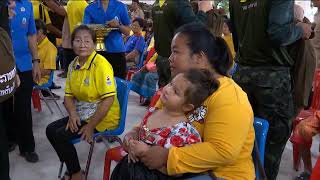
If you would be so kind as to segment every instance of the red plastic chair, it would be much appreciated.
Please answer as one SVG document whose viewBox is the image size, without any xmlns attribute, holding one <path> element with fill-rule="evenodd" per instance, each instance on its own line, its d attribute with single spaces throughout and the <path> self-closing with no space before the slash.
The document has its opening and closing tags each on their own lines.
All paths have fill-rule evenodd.
<svg viewBox="0 0 320 180">
<path fill-rule="evenodd" d="M 123 146 L 117 146 L 117 147 L 109 149 L 106 151 L 105 156 L 104 171 L 103 180 L 109 180 L 110 174 L 110 168 L 112 160 L 118 162 L 124 157 L 126 153 L 125 152 L 122 147 Z"/>
<path fill-rule="evenodd" d="M 306 110 L 302 110 L 294 120 L 293 123 L 293 133 L 295 128 L 301 121 L 314 114 L 315 111 L 320 109 L 320 69 L 317 69 L 315 73 L 313 85 L 314 89 L 313 98 L 312 96 L 312 101 L 310 109 Z M 293 166 L 296 171 L 300 170 L 299 169 L 301 158 L 300 151 L 299 153 L 298 147 L 299 145 L 293 142 L 292 144 L 293 146 Z M 305 148 L 309 149 L 309 152 L 312 144 L 312 142 L 307 144 Z M 311 160 L 311 157 L 304 157 L 306 158 L 310 158 Z"/>
<path fill-rule="evenodd" d="M 319 180 L 320 178 L 320 157 L 318 157 L 316 164 L 313 169 L 311 175 L 310 180 Z"/>
<path fill-rule="evenodd" d="M 39 92 L 40 94 L 39 90 L 33 90 L 32 93 L 32 99 L 33 107 L 39 111 L 37 112 L 41 112 L 42 110 L 40 97 Z"/>
</svg>

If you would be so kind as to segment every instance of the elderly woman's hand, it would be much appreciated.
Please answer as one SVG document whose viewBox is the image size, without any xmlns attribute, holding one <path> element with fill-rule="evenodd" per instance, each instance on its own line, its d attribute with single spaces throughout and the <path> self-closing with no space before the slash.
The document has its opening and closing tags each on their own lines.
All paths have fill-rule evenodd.
<svg viewBox="0 0 320 180">
<path fill-rule="evenodd" d="M 122 146 L 125 151 L 129 153 L 130 149 L 130 140 L 138 140 L 138 128 L 135 128 L 133 129 L 126 134 L 123 139 L 123 143 Z"/>
<path fill-rule="evenodd" d="M 66 127 L 66 130 L 70 129 L 71 132 L 74 133 L 78 131 L 78 126 L 82 125 L 81 124 L 79 115 L 76 113 L 71 114 L 69 115 L 69 119 L 68 123 Z"/>
<path fill-rule="evenodd" d="M 169 152 L 169 150 L 160 146 L 151 146 L 147 151 L 141 154 L 140 159 L 149 169 L 159 169 L 164 166 L 166 166 Z"/>
<path fill-rule="evenodd" d="M 87 124 L 83 126 L 78 133 L 78 134 L 82 134 L 81 137 L 81 139 L 87 141 L 88 143 L 92 143 L 93 141 L 93 135 L 95 127 L 93 127 L 89 124 Z"/>
</svg>

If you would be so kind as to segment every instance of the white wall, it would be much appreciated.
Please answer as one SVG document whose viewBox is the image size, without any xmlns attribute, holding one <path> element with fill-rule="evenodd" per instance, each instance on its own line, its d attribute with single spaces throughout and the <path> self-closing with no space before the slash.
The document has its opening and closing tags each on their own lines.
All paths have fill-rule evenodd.
<svg viewBox="0 0 320 180">
<path fill-rule="evenodd" d="M 317 10 L 317 8 L 311 8 L 311 1 L 309 0 L 308 1 L 304 0 L 296 0 L 296 4 L 301 5 L 299 6 L 303 7 L 305 14 L 306 17 L 312 22 L 313 22 L 313 17 Z"/>
</svg>

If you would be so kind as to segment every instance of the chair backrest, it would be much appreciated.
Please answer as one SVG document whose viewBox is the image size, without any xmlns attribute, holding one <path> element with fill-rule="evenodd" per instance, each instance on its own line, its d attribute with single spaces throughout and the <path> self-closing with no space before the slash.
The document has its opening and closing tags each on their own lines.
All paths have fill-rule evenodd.
<svg viewBox="0 0 320 180">
<path fill-rule="evenodd" d="M 52 85 L 54 77 L 54 71 L 52 70 L 50 74 L 50 76 L 48 82 L 39 86 L 38 85 L 34 87 L 37 89 L 41 89 L 48 88 Z"/>
<path fill-rule="evenodd" d="M 267 120 L 260 118 L 256 117 L 254 118 L 254 122 L 255 136 L 256 140 L 259 150 L 260 159 L 263 166 L 264 162 L 265 146 L 268 130 L 269 128 L 269 124 Z"/>
<path fill-rule="evenodd" d="M 103 133 L 105 135 L 120 135 L 124 132 L 125 126 L 126 117 L 128 102 L 129 92 L 130 94 L 131 83 L 128 81 L 115 77 L 116 82 L 117 86 L 117 98 L 119 102 L 120 106 L 121 115 L 120 118 L 119 127 L 113 130 L 110 130 Z"/>
<path fill-rule="evenodd" d="M 313 95 L 311 105 L 310 109 L 311 108 L 313 110 L 319 110 L 320 108 L 320 69 L 316 69 L 314 77 L 313 86 L 314 92 L 313 90 Z"/>
</svg>

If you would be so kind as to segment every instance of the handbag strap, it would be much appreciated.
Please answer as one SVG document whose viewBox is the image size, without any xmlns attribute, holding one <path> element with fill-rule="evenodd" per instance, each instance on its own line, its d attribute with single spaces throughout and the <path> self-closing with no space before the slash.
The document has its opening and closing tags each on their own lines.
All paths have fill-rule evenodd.
<svg viewBox="0 0 320 180">
<path fill-rule="evenodd" d="M 256 168 L 258 168 L 259 173 L 259 177 L 256 177 L 257 180 L 267 180 L 267 175 L 266 177 L 265 171 L 262 164 L 260 157 L 259 149 L 257 145 L 256 139 L 255 138 L 254 145 L 254 164 Z"/>
</svg>

